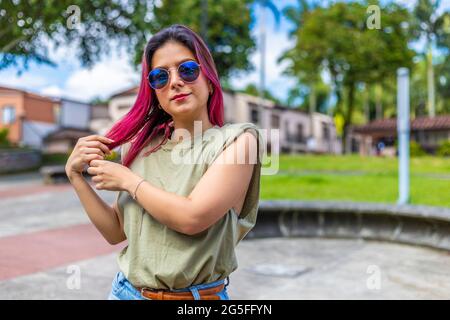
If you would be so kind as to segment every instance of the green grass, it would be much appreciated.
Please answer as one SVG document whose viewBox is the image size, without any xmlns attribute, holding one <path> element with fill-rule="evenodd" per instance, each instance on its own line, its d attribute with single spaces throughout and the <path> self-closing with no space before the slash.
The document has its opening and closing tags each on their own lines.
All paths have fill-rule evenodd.
<svg viewBox="0 0 450 320">
<path fill-rule="evenodd" d="M 356 155 L 342 156 L 338 156 L 324 155 L 326 156 L 308 155 L 304 156 L 298 155 L 295 156 L 283 155 L 280 158 L 280 170 L 311 170 L 334 171 L 362 171 L 374 173 L 397 173 L 398 162 L 397 158 L 368 157 L 364 157 Z M 450 174 L 450 158 L 430 157 L 431 156 L 411 158 L 411 173 L 441 173 Z"/>
<path fill-rule="evenodd" d="M 397 159 L 393 158 L 363 157 L 353 155 L 349 156 L 294 156 L 282 155 L 280 159 L 280 174 L 269 176 L 264 174 L 261 179 L 261 199 L 328 200 L 390 203 L 396 203 L 398 195 Z M 450 207 L 450 158 L 421 157 L 411 159 L 411 182 L 410 187 L 411 203 L 415 204 Z"/>
</svg>

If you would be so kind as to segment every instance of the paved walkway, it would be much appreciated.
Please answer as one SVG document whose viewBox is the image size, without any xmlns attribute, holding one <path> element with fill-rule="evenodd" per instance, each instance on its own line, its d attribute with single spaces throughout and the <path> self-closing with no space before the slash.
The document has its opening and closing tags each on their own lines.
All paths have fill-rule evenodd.
<svg viewBox="0 0 450 320">
<path fill-rule="evenodd" d="M 387 243 L 331 239 L 277 239 L 242 240 L 237 250 L 239 267 L 230 277 L 229 295 L 233 299 L 450 299 L 450 253 L 418 247 Z M 125 244 L 110 246 L 89 221 L 72 187 L 68 184 L 49 187 L 40 184 L 38 177 L 28 179 L 11 179 L 11 184 L 0 178 L 0 222 L 0 299 L 104 299 L 108 294 L 113 276 L 117 271 L 116 255 Z M 116 193 L 107 191 L 98 191 L 99 195 L 108 203 L 113 203 Z M 9 193 L 8 186 L 20 186 L 15 193 Z"/>
</svg>

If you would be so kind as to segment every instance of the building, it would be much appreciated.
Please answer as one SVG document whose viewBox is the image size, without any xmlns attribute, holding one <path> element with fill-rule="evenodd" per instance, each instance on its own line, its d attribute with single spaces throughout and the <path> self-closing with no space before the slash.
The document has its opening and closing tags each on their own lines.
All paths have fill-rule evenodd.
<svg viewBox="0 0 450 320">
<path fill-rule="evenodd" d="M 320 153 L 341 153 L 341 145 L 339 139 L 337 139 L 335 126 L 332 118 L 324 114 L 314 113 L 311 118 L 308 113 L 283 106 L 277 105 L 272 101 L 265 99 L 261 100 L 257 97 L 228 90 L 223 90 L 224 106 L 224 119 L 225 123 L 249 122 L 255 123 L 260 129 L 266 129 L 267 150 L 270 151 L 275 142 L 273 141 L 270 133 L 270 129 L 279 129 L 279 151 L 287 153 L 311 152 Z M 112 120 L 116 122 L 128 112 L 135 102 L 139 87 L 134 87 L 111 96 L 109 105 L 109 109 Z"/>
<path fill-rule="evenodd" d="M 91 106 L 91 110 L 90 123 L 89 127 L 91 131 L 95 132 L 101 135 L 105 135 L 109 130 L 112 126 L 112 119 L 109 113 L 109 108 L 108 104 L 97 104 Z"/>
<path fill-rule="evenodd" d="M 20 146 L 28 146 L 33 148 L 40 149 L 45 153 L 50 152 L 65 152 L 69 151 L 80 137 L 95 133 L 98 127 L 106 123 L 111 123 L 107 110 L 107 106 L 101 106 L 94 109 L 89 104 L 68 99 L 47 97 L 19 89 L 4 87 L 0 87 L 0 129 L 9 128 L 8 139 L 13 145 Z"/>
<path fill-rule="evenodd" d="M 363 155 L 374 155 L 381 154 L 396 155 L 395 143 L 397 136 L 397 118 L 391 119 L 382 119 L 373 121 L 365 125 L 352 127 L 350 135 L 351 148 L 353 152 L 357 152 Z M 432 118 L 430 117 L 418 117 L 410 121 L 410 139 L 416 142 L 427 152 L 434 153 L 442 141 L 450 140 L 450 115 L 443 115 Z"/>
</svg>

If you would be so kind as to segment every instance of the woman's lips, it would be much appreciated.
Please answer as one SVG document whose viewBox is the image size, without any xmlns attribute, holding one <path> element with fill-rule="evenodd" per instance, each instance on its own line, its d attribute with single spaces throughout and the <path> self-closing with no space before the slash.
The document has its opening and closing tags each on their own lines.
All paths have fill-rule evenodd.
<svg viewBox="0 0 450 320">
<path fill-rule="evenodd" d="M 187 98 L 190 94 L 186 95 L 184 95 L 180 97 L 173 99 L 175 101 L 181 101 Z"/>
</svg>

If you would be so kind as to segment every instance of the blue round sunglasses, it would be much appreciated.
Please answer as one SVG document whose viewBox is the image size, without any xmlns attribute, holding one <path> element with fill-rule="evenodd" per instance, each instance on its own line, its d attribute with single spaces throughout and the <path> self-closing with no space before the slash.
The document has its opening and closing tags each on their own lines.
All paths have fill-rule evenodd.
<svg viewBox="0 0 450 320">
<path fill-rule="evenodd" d="M 189 83 L 195 81 L 198 77 L 200 73 L 200 64 L 194 61 L 189 60 L 182 63 L 178 66 L 177 70 L 179 75 L 182 80 Z M 148 80 L 150 85 L 153 89 L 160 89 L 167 85 L 169 81 L 170 77 L 170 69 L 159 68 L 155 68 L 150 72 L 148 76 Z"/>
</svg>

